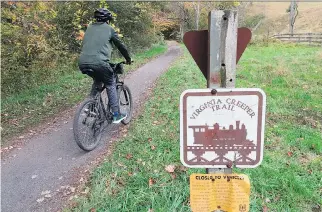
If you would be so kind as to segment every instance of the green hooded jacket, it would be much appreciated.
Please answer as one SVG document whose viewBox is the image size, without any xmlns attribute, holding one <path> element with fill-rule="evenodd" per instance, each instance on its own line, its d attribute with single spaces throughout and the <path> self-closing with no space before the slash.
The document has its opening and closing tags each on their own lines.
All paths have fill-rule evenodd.
<svg viewBox="0 0 322 212">
<path fill-rule="evenodd" d="M 131 61 L 129 54 L 124 44 L 120 40 L 115 30 L 111 26 L 104 22 L 105 23 L 99 22 L 95 22 L 97 23 L 90 24 L 87 29 L 84 36 L 81 53 L 79 59 L 79 65 L 97 65 L 106 64 L 106 62 L 110 62 L 112 50 L 112 43 L 115 45 L 127 61 Z"/>
</svg>

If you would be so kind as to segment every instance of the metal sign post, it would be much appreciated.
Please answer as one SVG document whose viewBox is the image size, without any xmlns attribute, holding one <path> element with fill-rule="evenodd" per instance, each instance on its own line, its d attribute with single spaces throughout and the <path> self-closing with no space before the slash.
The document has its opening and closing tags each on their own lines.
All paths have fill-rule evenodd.
<svg viewBox="0 0 322 212">
<path fill-rule="evenodd" d="M 236 72 L 236 63 L 237 41 L 237 30 L 238 20 L 237 11 L 218 11 L 216 10 L 209 13 L 209 20 L 208 41 L 209 45 L 208 52 L 207 88 L 211 88 L 215 89 L 211 92 L 215 93 L 217 88 L 235 88 Z M 232 173 L 232 168 L 233 164 L 231 164 L 231 167 L 223 168 L 216 168 L 206 169 L 207 173 Z"/>
<path fill-rule="evenodd" d="M 232 174 L 232 167 L 247 168 L 254 168 L 261 163 L 263 156 L 263 146 L 266 102 L 266 94 L 259 88 L 235 88 L 236 74 L 236 65 L 251 38 L 251 31 L 246 28 L 237 28 L 237 11 L 215 11 L 209 13 L 208 30 L 196 31 L 190 31 L 185 34 L 183 41 L 196 63 L 207 80 L 207 89 L 188 89 L 181 94 L 180 101 L 180 159 L 183 165 L 192 168 L 206 168 L 207 174 L 194 174 L 190 176 L 190 199 L 192 211 L 249 211 L 250 181 L 246 175 Z"/>
</svg>

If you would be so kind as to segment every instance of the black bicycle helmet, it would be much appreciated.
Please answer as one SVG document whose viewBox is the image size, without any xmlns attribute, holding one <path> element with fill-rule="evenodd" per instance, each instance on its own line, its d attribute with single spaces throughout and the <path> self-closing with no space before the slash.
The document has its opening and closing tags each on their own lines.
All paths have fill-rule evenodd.
<svg viewBox="0 0 322 212">
<path fill-rule="evenodd" d="M 113 20 L 113 18 L 112 13 L 108 10 L 104 8 L 100 8 L 96 10 L 95 10 L 94 14 L 94 18 L 99 22 L 105 22 L 109 20 L 109 21 Z"/>
</svg>

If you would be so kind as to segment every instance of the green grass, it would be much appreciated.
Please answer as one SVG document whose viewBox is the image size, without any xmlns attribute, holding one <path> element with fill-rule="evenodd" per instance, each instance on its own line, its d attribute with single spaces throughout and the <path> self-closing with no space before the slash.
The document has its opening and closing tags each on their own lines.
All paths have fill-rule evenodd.
<svg viewBox="0 0 322 212">
<path fill-rule="evenodd" d="M 64 69 L 63 71 L 59 70 L 54 70 L 58 73 L 66 73 L 61 75 L 57 75 L 55 80 L 53 82 L 44 84 L 33 88 L 28 89 L 22 92 L 11 95 L 2 99 L 1 104 L 2 132 L 2 144 L 7 145 L 11 137 L 19 135 L 38 125 L 45 120 L 52 117 L 56 114 L 73 106 L 82 100 L 89 92 L 91 87 L 92 81 L 88 76 L 81 74 L 74 62 L 55 68 Z M 133 70 L 157 56 L 165 52 L 167 48 L 166 45 L 155 45 L 150 49 L 134 56 L 135 63 L 130 66 L 126 66 L 126 71 Z M 122 61 L 118 59 L 114 61 Z"/>
<path fill-rule="evenodd" d="M 235 172 L 245 173 L 251 178 L 251 211 L 261 211 L 265 205 L 270 211 L 308 211 L 321 204 L 322 180 L 321 114 L 322 110 L 321 89 L 322 62 L 318 48 L 274 44 L 266 47 L 251 46 L 247 49 L 239 63 L 237 78 L 237 87 L 260 87 L 267 93 L 267 110 L 264 159 L 261 165 L 254 169 L 235 169 Z M 132 123 L 126 138 L 114 144 L 112 154 L 92 174 L 88 185 L 90 192 L 87 196 L 79 197 L 74 208 L 67 209 L 74 211 L 88 211 L 94 207 L 97 211 L 147 211 L 151 209 L 155 211 L 189 211 L 189 177 L 191 173 L 204 173 L 205 169 L 192 169 L 184 170 L 181 165 L 179 157 L 179 99 L 181 92 L 189 88 L 203 88 L 207 85 L 205 80 L 186 50 L 184 56 L 171 67 L 159 80 L 151 98 L 145 105 L 144 112 Z M 175 179 L 165 171 L 165 166 L 171 164 L 176 165 Z M 149 186 L 149 179 L 153 179 L 154 184 Z"/>
</svg>

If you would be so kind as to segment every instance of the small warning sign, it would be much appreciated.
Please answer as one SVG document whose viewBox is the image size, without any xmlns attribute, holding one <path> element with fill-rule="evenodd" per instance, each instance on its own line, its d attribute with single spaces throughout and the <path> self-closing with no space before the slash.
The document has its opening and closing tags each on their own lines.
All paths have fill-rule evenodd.
<svg viewBox="0 0 322 212">
<path fill-rule="evenodd" d="M 192 174 L 190 177 L 190 201 L 192 212 L 249 212 L 250 181 L 247 175 L 239 174 Z"/>
</svg>

